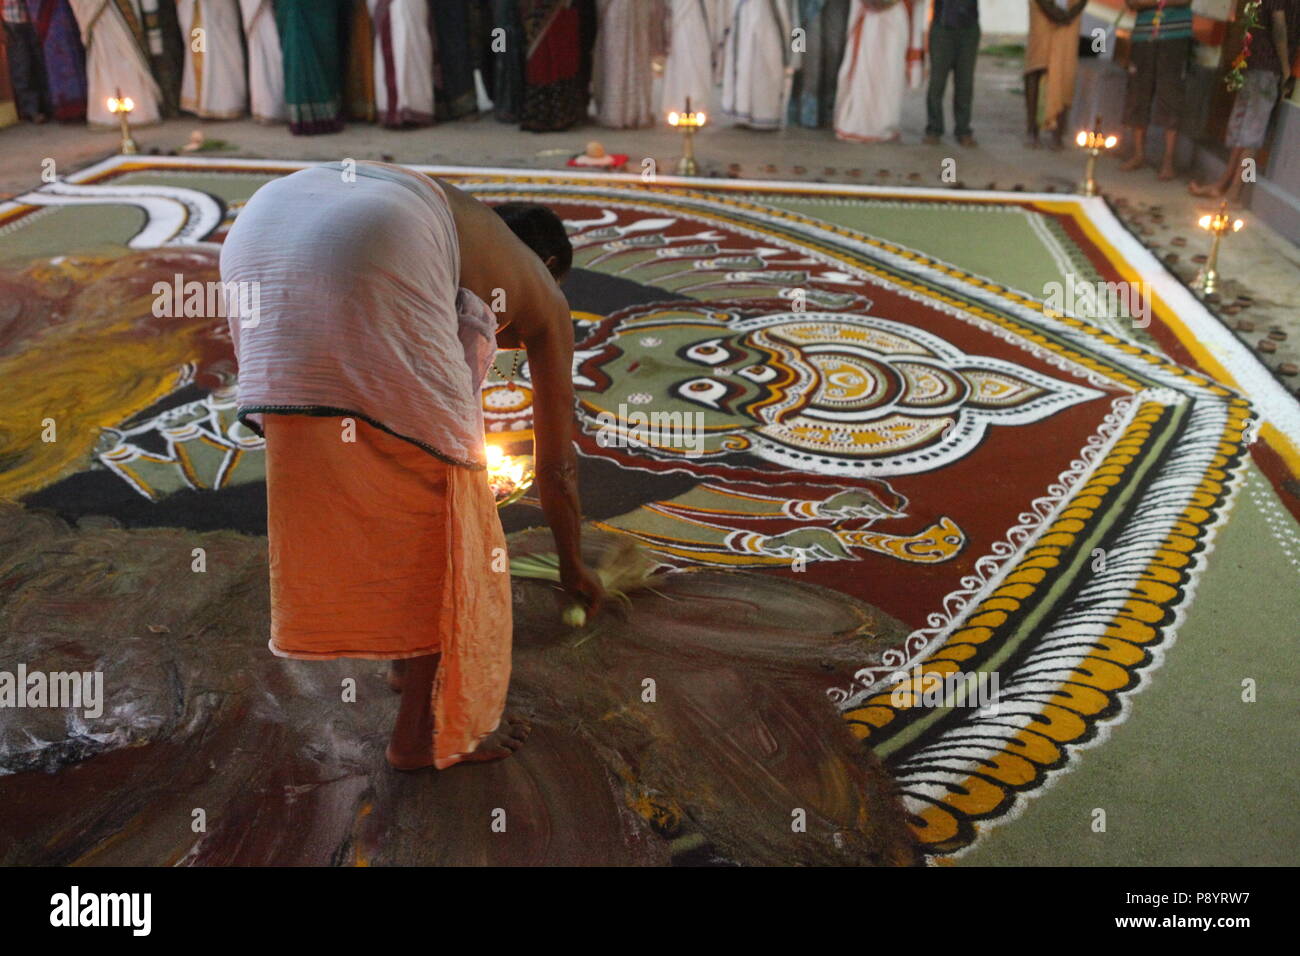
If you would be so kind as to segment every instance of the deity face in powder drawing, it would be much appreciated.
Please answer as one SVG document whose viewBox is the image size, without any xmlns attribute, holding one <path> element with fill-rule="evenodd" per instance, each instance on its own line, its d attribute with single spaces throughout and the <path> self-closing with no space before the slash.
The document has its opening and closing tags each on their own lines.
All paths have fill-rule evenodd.
<svg viewBox="0 0 1300 956">
<path fill-rule="evenodd" d="M 925 472 L 952 462 L 976 448 L 990 427 L 1028 424 L 1101 394 L 1093 389 L 1034 371 L 1007 360 L 968 354 L 939 337 L 899 322 L 865 315 L 828 312 L 780 312 L 754 315 L 746 310 L 685 303 L 636 309 L 586 340 L 575 358 L 575 377 L 584 431 L 622 434 L 640 453 L 663 459 L 698 457 L 715 460 L 746 453 L 785 468 L 830 475 L 875 478 Z M 641 440 L 648 430 L 657 440 Z M 677 428 L 688 430 L 674 442 Z"/>
</svg>

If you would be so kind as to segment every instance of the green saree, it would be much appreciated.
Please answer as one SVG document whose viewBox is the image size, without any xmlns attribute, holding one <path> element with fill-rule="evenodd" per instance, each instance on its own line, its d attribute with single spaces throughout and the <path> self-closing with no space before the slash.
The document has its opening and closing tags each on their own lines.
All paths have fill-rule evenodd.
<svg viewBox="0 0 1300 956">
<path fill-rule="evenodd" d="M 303 135 L 336 132 L 343 127 L 342 92 L 342 19 L 345 12 L 342 0 L 281 0 L 275 4 L 275 17 L 280 36 L 284 63 L 285 93 L 291 133 Z"/>
</svg>

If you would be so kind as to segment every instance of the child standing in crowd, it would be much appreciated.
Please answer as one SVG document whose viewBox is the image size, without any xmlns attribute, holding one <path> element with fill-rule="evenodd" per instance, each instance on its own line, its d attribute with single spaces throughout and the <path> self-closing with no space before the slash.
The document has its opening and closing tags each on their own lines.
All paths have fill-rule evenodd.
<svg viewBox="0 0 1300 956">
<path fill-rule="evenodd" d="M 1211 198 L 1227 197 L 1232 203 L 1238 201 L 1243 184 L 1243 166 L 1264 144 L 1272 112 L 1279 98 L 1289 98 L 1295 83 L 1292 67 L 1300 41 L 1300 0 L 1261 0 L 1258 26 L 1252 31 L 1250 53 L 1247 61 L 1243 84 L 1237 93 L 1226 131 L 1225 144 L 1232 150 L 1220 180 L 1211 184 L 1192 183 L 1188 188 L 1193 195 Z"/>
<path fill-rule="evenodd" d="M 944 116 L 943 103 L 949 72 L 953 75 L 954 85 L 953 106 L 954 132 L 960 145 L 970 147 L 976 146 L 971 127 L 975 67 L 980 40 L 978 0 L 935 0 L 929 36 L 931 72 L 927 96 L 927 125 L 924 141 L 928 144 L 937 144 L 944 131 Z"/>
<path fill-rule="evenodd" d="M 1063 145 L 1063 133 L 1073 96 L 1078 62 L 1078 20 L 1088 0 L 1029 0 L 1029 31 L 1024 70 L 1027 119 L 1027 146 L 1035 149 L 1039 144 L 1039 123 L 1038 119 L 1041 85 L 1043 106 L 1043 128 L 1051 133 L 1050 148 L 1060 150 Z"/>
<path fill-rule="evenodd" d="M 1146 164 L 1146 133 L 1148 125 L 1153 121 L 1164 129 L 1164 149 L 1158 176 L 1159 180 L 1169 180 L 1175 177 L 1174 155 L 1193 34 L 1190 0 L 1125 0 L 1129 9 L 1136 11 L 1124 108 L 1124 124 L 1131 132 L 1132 151 L 1121 166 L 1124 171 L 1136 170 Z"/>
</svg>

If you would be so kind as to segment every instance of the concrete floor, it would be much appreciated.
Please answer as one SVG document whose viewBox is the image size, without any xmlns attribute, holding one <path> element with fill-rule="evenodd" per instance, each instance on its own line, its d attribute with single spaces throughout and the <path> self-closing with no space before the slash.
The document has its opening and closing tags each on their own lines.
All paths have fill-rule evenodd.
<svg viewBox="0 0 1300 956">
<path fill-rule="evenodd" d="M 958 187 L 1066 191 L 1076 189 L 1084 164 L 1080 150 L 1028 150 L 1022 145 L 1023 107 L 1020 58 L 985 55 L 980 58 L 975 107 L 976 148 L 964 149 L 949 141 L 931 147 L 920 143 L 924 122 L 923 90 L 909 91 L 905 102 L 901 143 L 864 145 L 837 141 L 829 131 L 796 128 L 778 132 L 759 132 L 716 124 L 699 135 L 696 148 L 707 174 L 742 178 L 939 186 L 944 159 L 955 159 Z M 653 157 L 661 170 L 670 171 L 679 149 L 678 135 L 667 128 L 621 131 L 588 126 L 560 133 L 528 134 L 487 116 L 418 130 L 394 131 L 359 123 L 330 136 L 294 137 L 282 126 L 263 126 L 250 121 L 205 122 L 189 116 L 135 131 L 142 152 L 178 150 L 199 128 L 208 139 L 225 141 L 230 148 L 210 155 L 315 160 L 387 158 L 398 162 L 482 166 L 557 168 L 594 138 L 611 151 L 630 155 L 629 169 L 640 170 L 643 157 Z M 1247 228 L 1225 240 L 1219 261 L 1224 280 L 1220 301 L 1210 304 L 1294 394 L 1300 386 L 1300 312 L 1290 304 L 1300 300 L 1300 251 L 1246 211 Z M 1185 179 L 1161 184 L 1150 169 L 1122 174 L 1115 159 L 1105 158 L 1097 173 L 1103 189 L 1132 229 L 1187 282 L 1210 243 L 1194 222 L 1214 205 L 1188 195 Z M 0 195 L 22 192 L 40 183 L 43 160 L 54 159 L 56 171 L 67 173 L 115 151 L 117 132 L 24 124 L 0 131 Z"/>
</svg>

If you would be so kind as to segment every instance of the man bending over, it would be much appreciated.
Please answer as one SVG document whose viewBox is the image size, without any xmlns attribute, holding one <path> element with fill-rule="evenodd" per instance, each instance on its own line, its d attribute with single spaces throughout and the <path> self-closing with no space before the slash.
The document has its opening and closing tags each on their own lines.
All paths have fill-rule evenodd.
<svg viewBox="0 0 1300 956">
<path fill-rule="evenodd" d="M 572 432 L 572 327 L 567 303 L 557 284 L 571 265 L 572 249 L 561 221 L 546 207 L 515 203 L 491 209 L 452 187 L 396 165 L 352 161 L 308 168 L 264 185 L 242 209 L 223 246 L 220 272 L 225 283 L 258 283 L 258 313 L 229 316 L 239 371 L 239 419 L 265 435 L 272 653 L 301 660 L 352 657 L 393 661 L 392 680 L 403 696 L 386 758 L 402 770 L 505 757 L 521 746 L 530 729 L 525 721 L 503 717 L 510 673 L 511 605 L 504 536 L 486 478 L 480 386 L 498 347 L 526 349 L 533 391 L 537 488 L 557 546 L 564 589 L 597 610 L 604 597 L 598 578 L 580 559 L 580 520 Z M 484 301 L 505 305 L 499 316 Z"/>
</svg>

